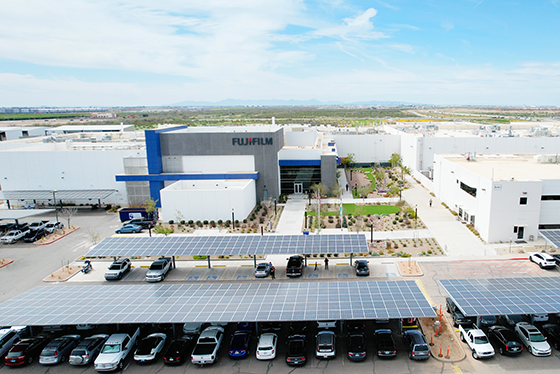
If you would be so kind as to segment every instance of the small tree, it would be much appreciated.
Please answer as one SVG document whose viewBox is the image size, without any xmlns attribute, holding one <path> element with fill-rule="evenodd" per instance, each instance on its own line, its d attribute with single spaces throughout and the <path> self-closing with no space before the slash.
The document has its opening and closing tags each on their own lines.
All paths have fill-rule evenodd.
<svg viewBox="0 0 560 374">
<path fill-rule="evenodd" d="M 96 245 L 101 239 L 99 232 L 98 232 L 93 229 L 88 229 L 88 237 L 90 241 L 93 245 Z"/>
<path fill-rule="evenodd" d="M 162 234 L 166 236 L 174 232 L 174 231 L 173 227 L 167 227 L 160 224 L 156 226 L 155 226 L 153 230 L 156 234 Z"/>
<path fill-rule="evenodd" d="M 157 200 L 154 200 L 150 198 L 145 201 L 143 206 L 147 213 L 155 218 L 157 218 L 157 208 L 156 203 L 157 205 Z"/>
<path fill-rule="evenodd" d="M 70 228 L 71 228 L 71 219 L 77 212 L 78 208 L 74 207 L 66 207 L 68 208 L 64 208 L 60 211 L 60 215 L 65 218 L 67 219 L 67 227 Z"/>
<path fill-rule="evenodd" d="M 365 213 L 365 209 L 364 206 L 358 205 L 356 205 L 354 210 L 354 214 L 353 214 L 356 220 L 356 223 L 354 227 L 356 231 L 356 232 L 360 232 L 364 223 L 362 218 Z"/>
<path fill-rule="evenodd" d="M 391 155 L 390 162 L 391 166 L 394 168 L 402 165 L 402 158 L 400 154 L 395 153 Z"/>
<path fill-rule="evenodd" d="M 362 198 L 367 198 L 367 196 L 371 190 L 370 186 L 360 186 L 362 187 L 358 187 L 357 192 L 358 196 Z"/>
</svg>

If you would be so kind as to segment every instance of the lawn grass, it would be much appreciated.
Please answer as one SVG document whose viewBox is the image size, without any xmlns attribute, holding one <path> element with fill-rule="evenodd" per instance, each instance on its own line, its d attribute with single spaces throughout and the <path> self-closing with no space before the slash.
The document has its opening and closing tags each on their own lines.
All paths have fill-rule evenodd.
<svg viewBox="0 0 560 374">
<path fill-rule="evenodd" d="M 372 214 L 370 215 L 377 214 L 391 214 L 399 212 L 400 208 L 394 206 L 388 205 L 368 205 L 364 206 L 360 206 L 363 210 L 363 215 Z M 343 214 L 346 215 L 350 214 L 354 215 L 356 210 L 357 204 L 343 204 Z"/>
<path fill-rule="evenodd" d="M 376 182 L 372 168 L 362 168 L 362 170 L 364 173 L 372 183 L 374 183 Z"/>
</svg>

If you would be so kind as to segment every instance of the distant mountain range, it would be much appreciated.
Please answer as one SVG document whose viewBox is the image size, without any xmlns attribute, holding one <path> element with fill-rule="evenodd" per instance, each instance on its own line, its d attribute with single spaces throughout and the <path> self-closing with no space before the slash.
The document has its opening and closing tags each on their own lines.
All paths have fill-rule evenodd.
<svg viewBox="0 0 560 374">
<path fill-rule="evenodd" d="M 346 106 L 382 106 L 405 105 L 422 105 L 420 104 L 392 101 L 370 101 L 346 103 L 334 101 L 322 102 L 314 99 L 308 100 L 278 100 L 274 99 L 266 100 L 254 100 L 232 99 L 227 99 L 216 102 L 200 101 L 185 101 L 169 105 L 172 106 L 221 106 L 219 107 L 228 106 L 337 106 L 341 105 Z"/>
</svg>

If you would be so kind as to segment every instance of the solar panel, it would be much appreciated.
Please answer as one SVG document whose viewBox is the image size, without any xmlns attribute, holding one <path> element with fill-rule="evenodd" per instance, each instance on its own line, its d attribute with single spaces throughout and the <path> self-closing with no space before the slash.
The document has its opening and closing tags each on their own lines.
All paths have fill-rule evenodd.
<svg viewBox="0 0 560 374">
<path fill-rule="evenodd" d="M 550 230 L 541 230 L 539 231 L 539 235 L 543 237 L 544 239 L 550 243 L 556 248 L 560 248 L 560 229 L 554 229 Z"/>
<path fill-rule="evenodd" d="M 87 253 L 85 257 L 105 257 L 150 256 L 227 255 L 293 254 L 364 253 L 369 251 L 364 234 L 343 234 L 339 235 L 268 235 L 264 236 L 254 235 L 202 236 L 136 237 L 106 238 Z"/>
<path fill-rule="evenodd" d="M 475 316 L 496 315 L 554 313 L 560 312 L 560 277 L 541 277 L 537 278 L 504 278 L 482 279 L 456 279 L 440 280 L 439 282 L 465 316 Z"/>
<path fill-rule="evenodd" d="M 83 200 L 88 199 L 105 199 L 116 191 L 115 189 L 96 189 L 92 190 L 56 190 L 56 200 L 74 200 L 79 199 Z M 16 200 L 20 199 L 29 200 L 48 200 L 53 198 L 53 194 L 52 190 L 16 190 L 6 191 L 5 189 L 2 193 L 5 200 Z"/>
<path fill-rule="evenodd" d="M 60 286 L 38 287 L 0 304 L 0 325 L 52 325 L 140 323 L 229 322 L 252 321 L 311 321 L 322 320 L 430 317 L 437 316 L 414 280 L 395 281 L 314 282 L 298 283 L 248 283 L 226 284 L 183 284 Z"/>
</svg>

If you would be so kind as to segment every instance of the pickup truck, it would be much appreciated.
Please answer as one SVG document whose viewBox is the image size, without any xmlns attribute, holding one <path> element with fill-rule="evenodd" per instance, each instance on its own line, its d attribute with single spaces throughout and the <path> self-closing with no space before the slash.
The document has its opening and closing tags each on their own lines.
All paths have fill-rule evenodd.
<svg viewBox="0 0 560 374">
<path fill-rule="evenodd" d="M 8 232 L 5 235 L 0 238 L 1 243 L 6 244 L 12 244 L 22 239 L 29 230 L 26 232 L 24 232 L 20 230 L 12 230 Z"/>
<path fill-rule="evenodd" d="M 303 273 L 304 259 L 302 256 L 291 256 L 288 260 L 288 262 L 286 268 L 286 276 L 291 277 L 295 277 L 302 276 Z"/>
<path fill-rule="evenodd" d="M 486 335 L 482 330 L 478 329 L 476 325 L 473 325 L 472 328 L 464 328 L 463 325 L 459 325 L 459 328 L 462 341 L 467 343 L 472 352 L 472 357 L 476 359 L 485 358 L 490 358 L 494 356 L 495 352 L 493 347 L 490 343 Z"/>
<path fill-rule="evenodd" d="M 195 347 L 191 355 L 191 362 L 202 366 L 206 364 L 211 364 L 215 362 L 217 358 L 217 354 L 222 342 L 224 333 L 224 329 L 219 326 L 210 326 L 201 333 L 198 339 Z"/>
<path fill-rule="evenodd" d="M 147 282 L 157 282 L 162 281 L 172 268 L 172 259 L 168 257 L 162 257 L 152 263 L 147 272 L 145 278 Z"/>
<path fill-rule="evenodd" d="M 135 332 L 131 335 L 126 333 L 119 333 L 111 335 L 109 338 L 104 344 L 98 356 L 95 360 L 94 365 L 96 371 L 112 371 L 123 368 L 125 359 L 135 346 L 140 334 L 140 328 L 137 328 Z"/>
</svg>

